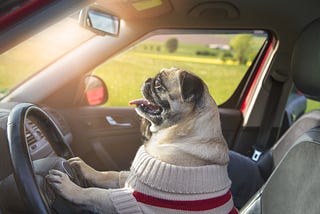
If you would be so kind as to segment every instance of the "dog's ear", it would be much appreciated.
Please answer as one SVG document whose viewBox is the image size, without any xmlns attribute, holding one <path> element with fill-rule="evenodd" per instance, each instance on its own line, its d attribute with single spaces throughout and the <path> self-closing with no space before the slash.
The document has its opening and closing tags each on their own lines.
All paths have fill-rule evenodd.
<svg viewBox="0 0 320 214">
<path fill-rule="evenodd" d="M 198 77 L 188 72 L 184 71 L 183 70 L 180 74 L 180 82 L 182 97 L 184 101 L 189 102 L 193 102 L 198 103 L 203 94 L 204 88 L 204 86 L 202 80 Z"/>
</svg>

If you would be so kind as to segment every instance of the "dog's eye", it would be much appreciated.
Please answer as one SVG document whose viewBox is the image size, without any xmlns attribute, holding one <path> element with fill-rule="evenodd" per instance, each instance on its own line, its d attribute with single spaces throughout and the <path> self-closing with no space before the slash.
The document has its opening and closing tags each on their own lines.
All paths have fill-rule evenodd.
<svg viewBox="0 0 320 214">
<path fill-rule="evenodd" d="M 161 83 L 157 78 L 154 83 L 154 88 L 158 90 L 164 89 L 163 88 L 163 87 Z"/>
</svg>

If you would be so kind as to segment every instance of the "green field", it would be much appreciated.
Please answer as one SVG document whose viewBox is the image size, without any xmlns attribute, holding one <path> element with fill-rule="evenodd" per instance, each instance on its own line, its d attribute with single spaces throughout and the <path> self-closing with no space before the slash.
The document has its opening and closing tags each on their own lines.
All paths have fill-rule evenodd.
<svg viewBox="0 0 320 214">
<path fill-rule="evenodd" d="M 155 59 L 151 57 L 142 57 L 133 53 L 128 53 L 117 57 L 107 63 L 102 65 L 96 69 L 94 73 L 104 79 L 109 91 L 109 100 L 107 104 L 109 106 L 127 106 L 128 101 L 134 99 L 141 97 L 140 87 L 148 77 L 152 77 L 158 73 L 161 68 L 178 67 L 195 73 L 201 77 L 209 86 L 210 92 L 217 102 L 220 104 L 230 97 L 236 87 L 247 69 L 247 66 L 242 65 L 208 64 L 204 63 L 179 61 L 168 59 Z"/>
<path fill-rule="evenodd" d="M 307 105 L 306 112 L 308 112 L 315 109 L 320 109 L 320 102 L 315 101 L 311 100 L 308 99 L 307 101 Z"/>
<path fill-rule="evenodd" d="M 168 53 L 163 42 L 157 41 L 146 41 L 134 47 L 130 51 L 120 55 L 98 67 L 94 73 L 104 79 L 109 89 L 109 100 L 106 105 L 109 106 L 127 106 L 130 100 L 141 97 L 140 87 L 147 78 L 155 75 L 161 68 L 170 67 L 177 67 L 194 72 L 200 76 L 209 86 L 210 93 L 219 105 L 227 100 L 234 91 L 243 76 L 247 70 L 249 64 L 245 65 L 239 65 L 230 59 L 221 62 L 221 56 L 224 51 L 211 49 L 205 46 L 188 44 L 179 44 L 179 48 L 173 53 Z M 256 53 L 262 45 L 264 38 L 258 37 L 254 37 L 252 41 L 252 51 Z M 307 111 L 320 108 L 320 103 L 315 101 L 307 100 Z M 198 51 L 205 52 L 209 52 L 210 56 L 195 55 Z"/>
<path fill-rule="evenodd" d="M 210 92 L 218 104 L 221 104 L 227 100 L 234 91 L 246 71 L 248 67 L 243 65 L 212 64 L 197 62 L 176 61 L 175 58 L 178 54 L 173 54 L 172 57 L 162 57 L 165 59 L 161 59 L 161 54 L 156 59 L 153 52 L 147 57 L 148 52 L 134 50 L 132 51 L 118 56 L 97 68 L 94 73 L 102 78 L 106 83 L 109 93 L 109 101 L 104 105 L 109 106 L 128 106 L 128 102 L 133 99 L 140 98 L 141 94 L 140 89 L 144 81 L 149 77 L 151 77 L 158 73 L 160 68 L 167 67 L 179 67 L 193 72 L 200 76 L 209 86 Z M 307 108 L 306 112 L 316 109 L 320 109 L 320 103 L 312 100 L 307 100 Z M 201 59 L 205 59 L 207 57 L 198 57 Z M 191 56 L 191 54 L 185 54 L 185 56 Z M 145 54 L 142 57 L 141 53 Z"/>
<path fill-rule="evenodd" d="M 153 77 L 162 68 L 176 67 L 190 71 L 198 75 L 208 84 L 210 92 L 218 104 L 221 104 L 229 98 L 241 80 L 248 68 L 248 65 L 239 65 L 239 63 L 231 58 L 226 58 L 222 59 L 222 55 L 229 50 L 220 50 L 209 48 L 208 46 L 182 43 L 179 43 L 178 48 L 174 53 L 169 53 L 165 46 L 165 43 L 160 41 L 146 41 L 134 47 L 129 51 L 120 55 L 98 67 L 94 73 L 104 79 L 109 90 L 109 100 L 106 106 L 127 106 L 130 100 L 141 97 L 140 87 L 148 77 Z M 252 50 L 257 53 L 265 38 L 254 38 Z M 200 51 L 202 54 L 198 54 Z"/>
</svg>

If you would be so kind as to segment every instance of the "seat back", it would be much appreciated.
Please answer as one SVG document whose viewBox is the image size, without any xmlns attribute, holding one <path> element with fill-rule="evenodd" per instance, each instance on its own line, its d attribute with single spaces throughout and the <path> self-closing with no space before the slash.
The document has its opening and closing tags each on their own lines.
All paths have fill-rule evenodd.
<svg viewBox="0 0 320 214">
<path fill-rule="evenodd" d="M 261 197 L 262 213 L 319 213 L 320 209 L 320 203 L 316 202 L 320 197 L 320 181 L 319 177 L 320 173 L 320 127 L 312 129 L 299 138 L 296 145 L 291 148 L 272 175 L 272 179 L 270 179 L 265 187 Z"/>
<path fill-rule="evenodd" d="M 305 115 L 293 125 L 271 150 L 274 160 L 276 168 L 264 185 L 246 205 L 242 208 L 241 213 L 261 213 L 265 214 L 290 213 L 320 213 L 320 204 L 318 201 L 320 194 L 320 110 Z M 295 45 L 292 57 L 291 66 L 293 80 L 297 89 L 303 93 L 308 98 L 315 100 L 320 101 L 320 20 L 316 20 L 307 27 L 300 35 Z"/>
<path fill-rule="evenodd" d="M 270 150 L 271 154 L 272 154 L 274 166 L 277 166 L 280 162 L 286 153 L 297 139 L 304 133 L 313 128 L 320 126 L 320 110 L 315 110 L 305 114 L 298 119 L 284 134 Z"/>
<path fill-rule="evenodd" d="M 320 197 L 320 181 L 319 177 L 320 173 L 320 127 L 316 127 L 303 134 L 296 142 L 286 154 L 274 171 L 267 182 L 261 189 L 241 211 L 241 213 L 249 214 L 254 213 L 272 214 L 293 213 L 301 214 L 302 213 L 315 214 L 319 213 L 320 207 L 320 203 L 317 202 Z"/>
</svg>

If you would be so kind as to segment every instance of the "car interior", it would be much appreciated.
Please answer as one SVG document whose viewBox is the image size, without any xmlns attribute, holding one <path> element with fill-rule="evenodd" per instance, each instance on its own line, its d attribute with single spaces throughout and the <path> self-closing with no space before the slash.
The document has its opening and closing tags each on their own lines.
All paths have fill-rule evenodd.
<svg viewBox="0 0 320 214">
<path fill-rule="evenodd" d="M 243 33 L 265 38 L 250 64 L 246 65 L 242 76 L 229 98 L 219 104 L 219 108 L 222 130 L 230 151 L 246 161 L 243 166 L 234 161 L 230 162 L 229 170 L 232 183 L 231 189 L 239 213 L 319 213 L 320 208 L 316 201 L 320 193 L 318 177 L 320 170 L 318 165 L 320 137 L 320 104 L 309 110 L 308 104 L 320 101 L 319 75 L 320 25 L 320 1 L 310 0 L 303 3 L 297 0 L 289 2 L 273 0 L 261 2 L 250 0 L 230 0 L 226 1 L 204 0 L 83 0 L 13 1 L 0 1 L 0 65 L 6 65 L 8 56 L 16 57 L 16 71 L 0 67 L 0 74 L 18 74 L 18 64 L 24 60 L 12 52 L 47 28 L 66 19 L 80 27 L 85 33 L 81 41 L 46 65 L 39 68 L 32 74 L 24 75 L 23 79 L 7 90 L 0 100 L 0 213 L 78 213 L 79 208 L 59 197 L 49 188 L 44 177 L 52 167 L 67 172 L 74 182 L 82 186 L 89 186 L 80 174 L 64 165 L 64 160 L 77 155 L 96 170 L 128 171 L 137 150 L 142 143 L 140 130 L 141 120 L 132 107 L 112 105 L 110 103 L 124 98 L 113 93 L 121 88 L 119 82 L 110 78 L 112 73 L 119 73 L 120 81 L 135 82 L 134 64 L 125 67 L 128 58 L 133 57 L 140 44 L 155 36 L 171 35 L 224 34 Z M 100 15 L 106 18 L 113 28 L 96 26 L 89 19 Z M 150 75 L 147 65 L 135 62 L 145 76 Z M 35 53 L 31 54 L 31 62 L 41 61 Z M 59 42 L 58 33 L 49 31 L 54 40 Z M 150 59 L 156 68 L 158 55 L 157 55 Z M 50 57 L 50 52 L 43 51 L 38 55 Z M 131 94 L 130 85 L 125 83 L 123 87 Z M 186 61 L 181 61 L 188 69 L 193 67 Z M 121 73 L 124 68 L 132 68 L 131 72 Z M 204 65 L 209 70 L 213 69 L 209 63 Z M 111 63 L 121 63 L 112 68 Z M 257 182 L 250 185 L 252 180 Z"/>
</svg>

